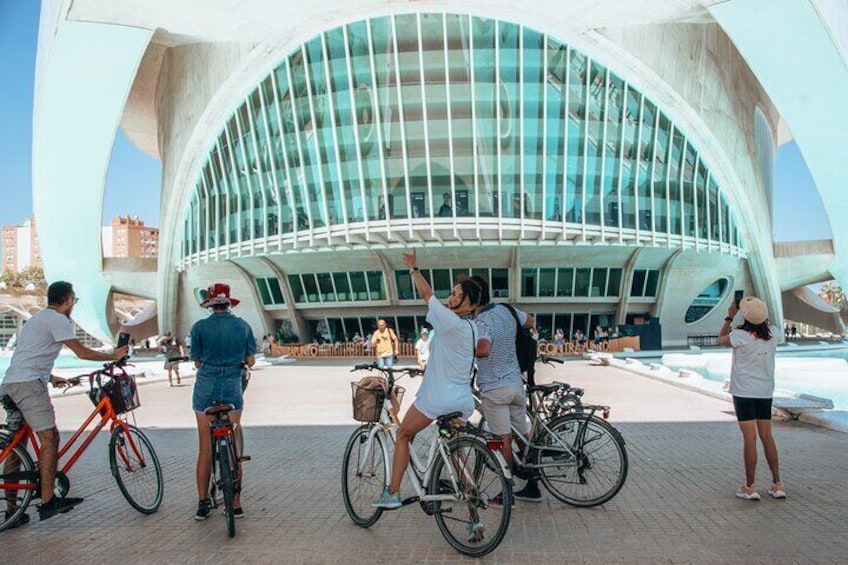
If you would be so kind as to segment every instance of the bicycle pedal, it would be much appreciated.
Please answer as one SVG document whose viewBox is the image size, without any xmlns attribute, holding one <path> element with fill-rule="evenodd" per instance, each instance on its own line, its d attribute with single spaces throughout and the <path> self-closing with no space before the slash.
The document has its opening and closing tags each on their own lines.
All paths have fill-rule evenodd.
<svg viewBox="0 0 848 565">
<path fill-rule="evenodd" d="M 420 501 L 420 497 L 418 496 L 413 496 L 402 500 L 402 506 L 405 506 L 416 503 Z"/>
<path fill-rule="evenodd" d="M 242 456 L 238 458 L 238 461 L 241 462 L 249 461 L 251 460 L 251 456 Z"/>
</svg>

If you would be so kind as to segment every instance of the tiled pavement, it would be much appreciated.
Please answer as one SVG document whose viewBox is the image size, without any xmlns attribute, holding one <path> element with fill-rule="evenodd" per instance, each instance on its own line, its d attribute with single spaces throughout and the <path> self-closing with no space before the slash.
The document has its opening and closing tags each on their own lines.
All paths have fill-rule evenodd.
<svg viewBox="0 0 848 565">
<path fill-rule="evenodd" d="M 442 538 L 434 522 L 414 505 L 388 514 L 368 530 L 355 527 L 345 513 L 340 494 L 340 464 L 345 442 L 355 425 L 350 418 L 348 374 L 345 366 L 299 364 L 256 371 L 247 394 L 246 443 L 253 460 L 246 465 L 245 519 L 238 522 L 237 537 L 228 539 L 223 518 L 217 515 L 200 524 L 191 519 L 195 508 L 194 463 L 197 439 L 190 407 L 191 386 L 172 389 L 160 382 L 140 388 L 143 405 L 136 415 L 156 447 L 163 465 L 166 483 L 164 504 L 156 514 L 143 517 L 123 500 L 109 472 L 105 433 L 71 472 L 72 494 L 86 497 L 85 503 L 67 515 L 0 534 L 1 563 L 345 563 L 438 563 L 464 561 Z M 542 504 L 518 503 L 505 541 L 484 561 L 534 563 L 847 563 L 848 551 L 848 435 L 788 421 L 775 424 L 788 500 L 771 500 L 764 492 L 770 478 L 762 460 L 757 481 L 765 497 L 760 503 L 737 500 L 732 494 L 742 478 L 741 441 L 729 404 L 611 368 L 590 366 L 582 362 L 569 362 L 555 377 L 587 388 L 587 400 L 612 404 L 612 419 L 626 438 L 631 466 L 623 492 L 601 508 L 576 509 L 547 496 Z M 84 395 L 55 400 L 61 427 L 69 428 L 92 407 Z M 408 403 L 417 384 L 408 383 Z"/>
</svg>

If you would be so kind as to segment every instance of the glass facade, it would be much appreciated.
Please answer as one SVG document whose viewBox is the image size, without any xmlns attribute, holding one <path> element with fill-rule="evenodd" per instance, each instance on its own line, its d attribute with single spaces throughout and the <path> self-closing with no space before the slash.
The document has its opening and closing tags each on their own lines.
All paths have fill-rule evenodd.
<svg viewBox="0 0 848 565">
<path fill-rule="evenodd" d="M 185 215 L 181 267 L 248 251 L 252 253 L 343 242 L 355 235 L 379 232 L 475 229 L 479 239 L 537 240 L 541 234 L 601 233 L 623 245 L 639 245 L 651 240 L 672 246 L 704 244 L 721 252 L 735 253 L 742 245 L 733 215 L 707 165 L 686 135 L 656 104 L 601 64 L 549 35 L 512 23 L 458 14 L 407 14 L 367 19 L 323 32 L 295 49 L 254 89 L 225 121 L 198 173 Z M 572 287 L 583 290 L 586 273 L 576 270 Z M 544 288 L 552 292 L 551 272 L 539 273 Z M 316 280 L 313 294 L 328 295 Z M 480 223 L 497 227 L 482 231 Z M 435 283 L 445 274 L 433 272 Z"/>
<path fill-rule="evenodd" d="M 296 304 L 346 302 L 383 300 L 387 298 L 383 275 L 380 271 L 291 274 L 287 276 Z"/>
</svg>

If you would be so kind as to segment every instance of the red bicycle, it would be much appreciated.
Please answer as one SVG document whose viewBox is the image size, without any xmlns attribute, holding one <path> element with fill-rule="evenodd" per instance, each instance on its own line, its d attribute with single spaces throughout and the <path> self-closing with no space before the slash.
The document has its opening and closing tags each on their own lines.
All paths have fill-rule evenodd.
<svg viewBox="0 0 848 565">
<path fill-rule="evenodd" d="M 58 456 L 61 468 L 56 472 L 55 496 L 65 497 L 70 488 L 69 471 L 100 431 L 108 425 L 111 432 L 109 444 L 110 469 L 122 494 L 133 508 L 148 515 L 157 511 L 163 499 L 163 481 L 160 463 L 151 443 L 144 433 L 129 421 L 129 415 L 140 405 L 136 382 L 126 373 L 123 360 L 105 364 L 104 368 L 69 380 L 71 384 L 78 385 L 83 377 L 89 380 L 89 396 L 96 407 L 68 441 L 61 445 Z M 36 463 L 40 454 L 40 446 L 30 426 L 24 422 L 17 430 L 0 425 L 0 497 L 6 501 L 6 513 L 0 513 L 0 532 L 16 524 L 32 500 L 40 497 L 40 480 Z M 92 429 L 87 430 L 99 415 L 99 420 Z M 71 452 L 71 448 L 80 441 L 79 445 Z M 27 446 L 32 445 L 33 457 Z"/>
</svg>

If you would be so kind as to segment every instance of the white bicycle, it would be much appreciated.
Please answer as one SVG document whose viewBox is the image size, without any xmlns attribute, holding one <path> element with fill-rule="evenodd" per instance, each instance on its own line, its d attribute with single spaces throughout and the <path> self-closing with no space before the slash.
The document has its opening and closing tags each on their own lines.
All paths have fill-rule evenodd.
<svg viewBox="0 0 848 565">
<path fill-rule="evenodd" d="M 451 546 L 461 553 L 474 557 L 483 556 L 494 550 L 504 538 L 509 525 L 512 503 L 512 476 L 500 451 L 503 443 L 501 438 L 466 425 L 458 419 L 460 412 L 441 415 L 427 428 L 417 435 L 430 440 L 426 459 L 421 458 L 414 447 L 410 449 L 410 463 L 406 474 L 416 494 L 402 501 L 404 506 L 418 502 L 426 514 L 434 516 L 440 531 Z M 384 509 L 372 507 L 372 501 L 386 486 L 391 475 L 392 454 L 398 426 L 399 397 L 403 389 L 395 386 L 395 374 L 412 377 L 424 373 L 416 368 L 379 368 L 374 364 L 356 365 L 353 371 L 379 369 L 385 376 L 385 386 L 365 389 L 373 392 L 375 399 L 362 414 L 362 404 L 354 406 L 355 418 L 367 421 L 353 432 L 345 449 L 342 472 L 342 489 L 345 507 L 353 522 L 362 527 L 370 527 L 381 517 Z M 358 398 L 362 400 L 363 390 L 360 386 Z M 359 384 L 353 383 L 355 394 Z"/>
</svg>

